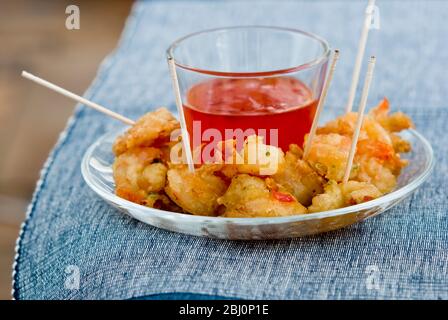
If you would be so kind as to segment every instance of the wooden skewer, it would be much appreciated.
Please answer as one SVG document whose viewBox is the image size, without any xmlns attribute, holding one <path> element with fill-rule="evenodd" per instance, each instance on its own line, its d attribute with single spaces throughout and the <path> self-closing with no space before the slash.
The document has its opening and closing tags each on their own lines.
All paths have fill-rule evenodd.
<svg viewBox="0 0 448 320">
<path fill-rule="evenodd" d="M 190 140 L 189 135 L 186 124 L 183 108 L 182 100 L 178 81 L 175 63 L 173 57 L 168 57 L 168 63 L 170 71 L 172 83 L 175 95 L 175 99 L 180 121 L 182 137 L 183 148 L 185 152 L 188 166 L 190 173 L 195 171 L 192 152 L 190 145 Z"/>
<path fill-rule="evenodd" d="M 365 18 L 363 27 L 361 35 L 359 42 L 358 50 L 355 63 L 349 94 L 348 100 L 345 111 L 346 113 L 351 112 L 353 105 L 359 80 L 360 73 L 368 36 L 369 31 L 371 26 L 373 15 L 373 9 L 375 5 L 375 0 L 369 0 L 368 5 L 365 12 Z"/>
<path fill-rule="evenodd" d="M 373 77 L 373 73 L 376 61 L 375 56 L 371 56 L 369 61 L 368 68 L 366 73 L 364 85 L 362 93 L 361 100 L 358 112 L 357 119 L 354 132 L 352 136 L 352 142 L 347 163 L 343 180 L 343 183 L 347 183 L 349 179 L 354 157 L 355 156 L 356 148 L 362 124 L 368 96 L 371 82 Z"/>
<path fill-rule="evenodd" d="M 105 114 L 122 122 L 128 125 L 134 125 L 135 123 L 134 121 L 124 116 L 110 110 L 98 104 L 88 100 L 56 85 L 43 79 L 36 76 L 25 71 L 22 71 L 22 77 L 26 78 L 32 81 L 48 88 L 65 96 Z"/>
<path fill-rule="evenodd" d="M 304 148 L 304 152 L 303 159 L 307 159 L 311 150 L 312 142 L 315 136 L 320 116 L 322 112 L 325 102 L 328 90 L 329 90 L 330 84 L 333 78 L 337 62 L 339 58 L 339 50 L 335 49 L 334 52 L 332 61 L 328 75 L 325 80 L 320 99 L 318 104 L 309 135 Z"/>
</svg>

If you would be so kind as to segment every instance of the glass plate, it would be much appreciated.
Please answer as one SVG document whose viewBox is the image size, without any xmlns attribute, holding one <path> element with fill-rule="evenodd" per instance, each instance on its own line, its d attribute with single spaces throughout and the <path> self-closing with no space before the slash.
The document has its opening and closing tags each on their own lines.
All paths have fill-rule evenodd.
<svg viewBox="0 0 448 320">
<path fill-rule="evenodd" d="M 344 227 L 381 213 L 394 206 L 407 197 L 428 178 L 433 166 L 433 151 L 427 140 L 415 130 L 407 130 L 400 135 L 412 144 L 412 151 L 404 157 L 411 161 L 399 177 L 396 190 L 377 199 L 349 207 L 328 211 L 316 213 L 283 217 L 257 218 L 225 218 L 219 217 L 197 216 L 172 212 L 146 207 L 123 199 L 115 195 L 112 168 L 114 157 L 112 150 L 112 145 L 118 133 L 108 133 L 100 138 L 88 148 L 82 160 L 81 169 L 83 177 L 90 188 L 106 201 L 132 217 L 145 223 L 163 229 L 198 236 L 226 239 L 240 239 L 244 240 L 263 239 L 278 239 L 298 237 L 326 232 Z"/>
</svg>

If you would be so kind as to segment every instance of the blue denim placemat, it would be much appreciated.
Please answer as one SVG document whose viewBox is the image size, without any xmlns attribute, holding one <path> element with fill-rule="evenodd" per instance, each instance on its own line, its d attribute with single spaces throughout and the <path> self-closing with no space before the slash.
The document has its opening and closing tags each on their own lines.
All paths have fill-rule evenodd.
<svg viewBox="0 0 448 320">
<path fill-rule="evenodd" d="M 118 123 L 84 107 L 79 107 L 46 163 L 18 243 L 18 254 L 14 268 L 14 297 L 18 299 L 120 299 L 171 293 L 188 293 L 204 296 L 280 299 L 423 298 L 448 298 L 448 200 L 447 196 L 448 148 L 446 143 L 447 101 L 446 63 L 448 55 L 446 42 L 448 3 L 441 1 L 378 1 L 381 9 L 381 31 L 371 32 L 367 54 L 377 53 L 378 62 L 370 99 L 372 105 L 384 95 L 389 97 L 393 107 L 410 113 L 420 130 L 433 143 L 437 164 L 432 178 L 409 199 L 385 214 L 345 229 L 322 235 L 293 240 L 252 242 L 214 240 L 173 233 L 151 227 L 125 216 L 105 203 L 86 186 L 80 174 L 80 160 L 87 147 L 106 131 L 118 128 Z M 132 118 L 160 105 L 174 106 L 165 57 L 165 49 L 175 39 L 188 33 L 206 28 L 233 25 L 263 24 L 300 28 L 320 34 L 341 50 L 342 55 L 329 97 L 329 107 L 339 106 L 340 110 L 345 102 L 366 1 L 258 2 L 167 1 L 163 2 L 139 2 L 134 7 L 117 50 L 101 65 L 96 80 L 85 96 Z M 77 267 L 80 275 L 79 289 L 69 281 Z"/>
</svg>

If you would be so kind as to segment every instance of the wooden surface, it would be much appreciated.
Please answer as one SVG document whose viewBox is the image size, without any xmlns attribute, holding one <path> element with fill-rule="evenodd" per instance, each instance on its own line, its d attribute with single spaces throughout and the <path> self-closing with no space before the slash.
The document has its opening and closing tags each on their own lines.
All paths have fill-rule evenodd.
<svg viewBox="0 0 448 320">
<path fill-rule="evenodd" d="M 26 70 L 49 80 L 77 93 L 82 94 L 94 78 L 98 66 L 102 59 L 115 47 L 131 5 L 131 0 L 98 1 L 86 0 L 76 2 L 80 9 L 80 30 L 67 30 L 65 26 L 66 15 L 64 10 L 71 1 L 34 0 L 2 0 L 0 6 L 0 177 L 0 299 L 11 299 L 11 269 L 14 253 L 14 248 L 20 225 L 24 218 L 26 207 L 30 199 L 39 175 L 39 171 L 73 109 L 74 102 L 20 77 L 20 71 Z"/>
</svg>

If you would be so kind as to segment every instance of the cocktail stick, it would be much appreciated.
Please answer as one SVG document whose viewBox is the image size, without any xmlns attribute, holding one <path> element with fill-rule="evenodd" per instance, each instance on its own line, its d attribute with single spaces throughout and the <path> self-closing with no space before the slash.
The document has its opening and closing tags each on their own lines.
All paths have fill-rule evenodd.
<svg viewBox="0 0 448 320">
<path fill-rule="evenodd" d="M 48 88 L 80 103 L 94 109 L 122 122 L 128 125 L 134 125 L 135 123 L 134 121 L 105 107 L 93 102 L 86 99 L 67 90 L 52 83 L 36 76 L 25 71 L 22 71 L 22 76 L 36 83 Z"/>
<path fill-rule="evenodd" d="M 374 12 L 375 0 L 369 0 L 368 5 L 365 12 L 365 17 L 362 31 L 361 36 L 359 42 L 358 50 L 355 62 L 354 70 L 352 75 L 352 79 L 347 103 L 345 111 L 346 113 L 351 112 L 353 105 L 359 80 L 362 62 L 364 55 L 365 50 L 369 31 L 371 27 Z"/>
<path fill-rule="evenodd" d="M 355 126 L 355 129 L 352 136 L 352 142 L 344 175 L 343 182 L 344 183 L 348 182 L 349 179 L 357 144 L 362 124 L 368 96 L 371 82 L 373 77 L 373 73 L 376 61 L 375 56 L 371 56 L 369 61 L 368 68 L 366 73 L 364 85 L 362 93 L 361 100 L 358 112 L 357 119 Z"/>
<path fill-rule="evenodd" d="M 176 69 L 175 63 L 173 57 L 168 57 L 168 63 L 170 71 L 172 83 L 175 95 L 175 99 L 180 121 L 182 138 L 183 148 L 185 153 L 188 166 L 190 173 L 195 171 L 193 159 L 192 152 L 190 145 L 190 141 L 189 134 L 187 130 L 187 127 L 183 110 L 183 106 L 182 101 Z"/>
<path fill-rule="evenodd" d="M 307 159 L 312 145 L 312 142 L 315 136 L 320 116 L 322 112 L 325 102 L 328 90 L 329 90 L 330 84 L 333 78 L 337 62 L 339 58 L 339 50 L 335 49 L 334 52 L 329 72 L 324 83 L 322 91 L 316 111 L 310 132 L 304 147 L 304 152 L 303 159 Z"/>
</svg>

